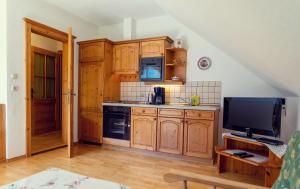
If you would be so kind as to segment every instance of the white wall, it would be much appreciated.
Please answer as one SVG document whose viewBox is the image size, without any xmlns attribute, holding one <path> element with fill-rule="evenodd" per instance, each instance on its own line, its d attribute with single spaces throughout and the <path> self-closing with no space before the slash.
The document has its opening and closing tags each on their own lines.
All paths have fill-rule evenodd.
<svg viewBox="0 0 300 189">
<path fill-rule="evenodd" d="M 299 104 L 298 107 L 298 128 L 296 129 L 300 130 L 300 98 L 298 98 L 299 103 L 297 104 Z"/>
<path fill-rule="evenodd" d="M 2 0 L 1 2 L 0 0 L 0 103 L 6 104 L 6 87 L 7 89 L 6 68 L 7 64 L 6 59 L 6 36 L 6 13 L 6 0 Z"/>
<path fill-rule="evenodd" d="M 277 90 L 260 78 L 254 73 L 250 71 L 234 59 L 212 45 L 197 34 L 174 19 L 169 16 L 162 16 L 153 18 L 138 20 L 136 22 L 136 37 L 139 38 L 159 36 L 167 35 L 174 39 L 178 38 L 182 38 L 184 42 L 184 46 L 188 49 L 188 56 L 187 79 L 189 81 L 200 81 L 205 80 L 218 81 L 222 81 L 222 96 L 267 97 L 282 97 L 283 95 Z M 105 37 L 114 40 L 118 40 L 122 39 L 122 32 L 117 32 L 118 26 L 116 24 L 111 26 L 99 27 L 98 31 L 99 33 L 99 37 Z M 297 122 L 294 115 L 296 115 L 298 111 L 298 106 L 295 106 L 295 99 L 288 106 L 292 108 L 288 110 L 287 122 L 288 122 L 287 128 L 288 133 L 296 128 Z M 196 63 L 198 59 L 203 56 L 207 56 L 211 58 L 213 63 L 212 67 L 206 71 L 199 70 Z M 285 136 L 290 134 L 283 134 L 282 140 L 285 140 Z"/>
<path fill-rule="evenodd" d="M 7 74 L 8 76 L 14 73 L 18 74 L 18 80 L 12 80 L 8 77 L 7 95 L 8 97 L 7 101 L 8 105 L 7 112 L 7 158 L 11 158 L 23 155 L 25 154 L 26 145 L 25 138 L 25 65 L 24 61 L 25 57 L 24 42 L 24 23 L 23 18 L 27 17 L 66 32 L 69 26 L 73 27 L 73 33 L 77 37 L 76 41 L 85 40 L 95 38 L 97 31 L 97 27 L 67 13 L 54 6 L 45 3 L 38 0 L 28 0 L 24 1 L 16 0 L 9 0 L 7 14 L 8 12 L 8 20 L 7 24 L 8 29 L 7 40 L 8 45 L 7 50 Z M 75 65 L 74 69 L 75 74 L 74 83 L 75 92 L 77 93 L 78 79 L 78 47 L 76 44 L 75 49 L 75 60 L 74 58 Z M 77 141 L 77 95 L 75 99 L 74 123 L 75 127 L 74 140 Z M 18 86 L 19 90 L 16 92 L 12 92 L 9 87 L 14 84 Z"/>
</svg>

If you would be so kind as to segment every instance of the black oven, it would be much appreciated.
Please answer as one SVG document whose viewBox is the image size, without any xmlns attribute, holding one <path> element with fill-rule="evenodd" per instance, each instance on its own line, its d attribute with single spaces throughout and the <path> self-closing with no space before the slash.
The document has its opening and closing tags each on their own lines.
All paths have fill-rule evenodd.
<svg viewBox="0 0 300 189">
<path fill-rule="evenodd" d="M 143 81 L 163 81 L 164 77 L 164 62 L 163 64 L 164 58 L 162 57 L 152 57 L 150 58 L 141 58 L 140 63 L 140 80 Z"/>
<path fill-rule="evenodd" d="M 130 134 L 131 114 L 131 109 L 130 107 L 116 106 L 104 106 L 103 109 L 103 137 L 117 139 L 126 140 L 130 140 Z"/>
</svg>

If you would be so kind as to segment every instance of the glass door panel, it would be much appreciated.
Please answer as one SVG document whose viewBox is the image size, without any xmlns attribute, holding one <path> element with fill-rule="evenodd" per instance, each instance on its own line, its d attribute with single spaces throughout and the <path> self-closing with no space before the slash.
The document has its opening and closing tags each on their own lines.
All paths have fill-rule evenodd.
<svg viewBox="0 0 300 189">
<path fill-rule="evenodd" d="M 47 56 L 46 59 L 46 77 L 49 77 L 54 78 L 55 76 L 55 60 L 56 58 L 51 56 Z"/>
<path fill-rule="evenodd" d="M 36 98 L 44 98 L 44 78 L 40 77 L 36 77 L 34 78 L 33 97 Z"/>
<path fill-rule="evenodd" d="M 55 79 L 49 78 L 47 78 L 46 81 L 46 98 L 55 98 Z"/>
<path fill-rule="evenodd" d="M 45 66 L 45 56 L 43 54 L 35 53 L 34 54 L 34 76 L 44 76 Z"/>
</svg>

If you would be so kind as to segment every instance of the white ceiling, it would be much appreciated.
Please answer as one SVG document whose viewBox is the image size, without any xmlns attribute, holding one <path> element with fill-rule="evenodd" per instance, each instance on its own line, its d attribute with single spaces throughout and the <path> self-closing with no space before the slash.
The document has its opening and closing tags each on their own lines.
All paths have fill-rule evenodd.
<svg viewBox="0 0 300 189">
<path fill-rule="evenodd" d="M 124 18 L 131 17 L 135 19 L 139 19 L 158 16 L 165 14 L 163 10 L 158 6 L 154 0 L 43 0 L 60 8 L 89 22 L 99 26 L 111 24 L 120 23 Z"/>
<path fill-rule="evenodd" d="M 190 0 L 186 1 L 180 0 L 156 0 L 159 5 L 169 14 L 193 30 L 219 48 L 237 60 L 278 89 L 286 95 L 299 96 L 300 92 L 300 2 L 299 0 L 228 0 L 224 1 L 216 0 Z"/>
</svg>

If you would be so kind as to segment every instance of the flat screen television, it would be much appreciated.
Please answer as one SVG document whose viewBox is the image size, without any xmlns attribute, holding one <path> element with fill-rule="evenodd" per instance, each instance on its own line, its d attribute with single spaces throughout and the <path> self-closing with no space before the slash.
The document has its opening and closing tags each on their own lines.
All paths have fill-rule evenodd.
<svg viewBox="0 0 300 189">
<path fill-rule="evenodd" d="M 281 122 L 282 108 L 285 103 L 285 98 L 255 98 L 233 97 L 224 97 L 224 105 L 223 128 L 232 130 L 245 132 L 246 130 L 248 136 L 252 138 L 252 133 L 269 136 L 278 137 L 280 136 L 281 126 Z"/>
</svg>

